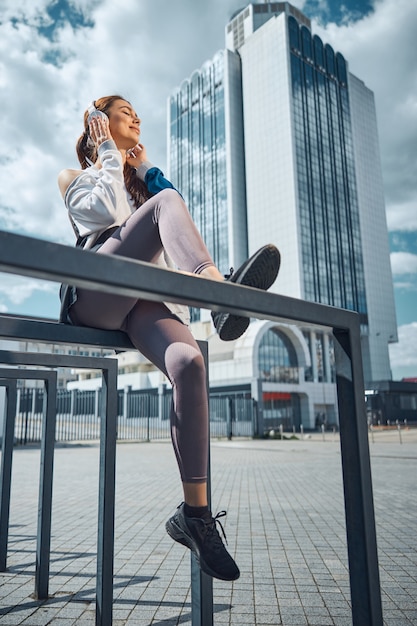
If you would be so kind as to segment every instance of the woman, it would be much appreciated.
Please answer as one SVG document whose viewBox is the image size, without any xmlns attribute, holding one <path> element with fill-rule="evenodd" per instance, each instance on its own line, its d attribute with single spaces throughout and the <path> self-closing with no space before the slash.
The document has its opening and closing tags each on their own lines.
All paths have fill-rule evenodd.
<svg viewBox="0 0 417 626">
<path fill-rule="evenodd" d="M 84 115 L 84 130 L 77 143 L 77 152 L 82 170 L 63 170 L 59 176 L 58 183 L 80 245 L 101 254 L 113 254 L 171 267 L 209 279 L 223 281 L 224 277 L 216 267 L 190 216 L 182 197 L 164 177 L 161 171 L 148 162 L 145 148 L 139 141 L 141 122 L 128 100 L 116 95 L 98 99 Z M 195 554 L 202 570 L 212 576 L 225 580 L 236 580 L 240 570 L 225 548 L 216 527 L 217 516 L 213 518 L 207 504 L 208 405 L 203 357 L 187 325 L 187 307 L 148 301 L 78 288 L 68 288 L 63 305 L 62 318 L 64 322 L 106 329 L 121 329 L 127 333 L 135 347 L 167 376 L 173 387 L 173 406 L 171 416 L 171 435 L 183 485 L 184 501 L 166 524 L 167 531 L 173 539 L 190 548 Z M 260 250 L 230 277 L 231 281 L 267 290 L 275 279 L 279 268 L 279 251 L 270 244 Z M 249 325 L 249 319 L 225 313 L 213 313 L 213 322 L 221 338 L 227 340 L 237 339 Z"/>
</svg>

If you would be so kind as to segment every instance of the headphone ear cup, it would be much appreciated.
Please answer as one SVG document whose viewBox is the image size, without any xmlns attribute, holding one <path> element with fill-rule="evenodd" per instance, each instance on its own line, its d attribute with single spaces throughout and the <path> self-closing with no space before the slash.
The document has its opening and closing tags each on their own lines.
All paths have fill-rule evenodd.
<svg viewBox="0 0 417 626">
<path fill-rule="evenodd" d="M 100 118 L 103 120 L 108 121 L 108 117 L 104 112 L 97 109 L 95 109 L 90 112 L 89 113 L 87 121 L 87 124 L 91 124 L 90 123 L 93 118 Z"/>
</svg>

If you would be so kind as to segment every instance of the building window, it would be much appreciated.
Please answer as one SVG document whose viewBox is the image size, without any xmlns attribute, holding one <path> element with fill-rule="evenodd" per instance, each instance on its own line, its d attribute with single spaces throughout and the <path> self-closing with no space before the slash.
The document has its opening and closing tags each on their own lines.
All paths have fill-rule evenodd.
<svg viewBox="0 0 417 626">
<path fill-rule="evenodd" d="M 401 409 L 404 410 L 417 410 L 417 394 L 400 394 L 399 397 L 399 404 Z"/>
<path fill-rule="evenodd" d="M 290 46 L 292 50 L 299 52 L 301 48 L 300 41 L 300 37 L 298 24 L 296 20 L 291 15 L 288 19 L 289 33 Z"/>
<path fill-rule="evenodd" d="M 298 395 L 282 392 L 263 392 L 263 413 L 265 430 L 268 430 L 283 426 L 286 431 L 293 427 L 299 428 L 301 423 L 300 401 Z"/>
<path fill-rule="evenodd" d="M 299 383 L 297 356 L 294 347 L 286 335 L 281 331 L 277 329 L 269 329 L 263 336 L 260 344 L 258 353 L 260 377 L 264 382 Z"/>
</svg>

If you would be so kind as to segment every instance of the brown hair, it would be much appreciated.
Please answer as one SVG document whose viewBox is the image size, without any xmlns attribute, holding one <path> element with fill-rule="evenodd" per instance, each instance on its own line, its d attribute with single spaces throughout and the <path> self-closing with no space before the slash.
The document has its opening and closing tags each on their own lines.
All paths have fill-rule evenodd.
<svg viewBox="0 0 417 626">
<path fill-rule="evenodd" d="M 137 177 L 135 168 L 125 162 L 124 169 L 124 179 L 126 187 L 132 198 L 136 207 L 137 208 L 153 195 L 148 190 L 144 182 Z M 97 150 L 90 138 L 87 120 L 88 120 L 88 111 L 86 110 L 84 114 L 84 130 L 77 142 L 76 147 L 77 156 L 82 169 L 86 169 L 89 165 L 87 159 L 94 163 L 97 159 Z M 127 100 L 119 95 L 113 95 L 100 98 L 94 102 L 95 108 L 108 114 L 109 110 L 116 100 Z"/>
</svg>

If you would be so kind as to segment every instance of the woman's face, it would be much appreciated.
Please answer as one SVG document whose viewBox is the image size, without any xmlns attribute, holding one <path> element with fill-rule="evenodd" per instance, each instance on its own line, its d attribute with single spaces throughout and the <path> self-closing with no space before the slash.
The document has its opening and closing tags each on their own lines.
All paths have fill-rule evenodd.
<svg viewBox="0 0 417 626">
<path fill-rule="evenodd" d="M 110 132 L 119 149 L 128 149 L 132 148 L 138 143 L 140 134 L 140 125 L 141 121 L 136 114 L 130 103 L 122 99 L 114 101 L 108 112 Z"/>
</svg>

